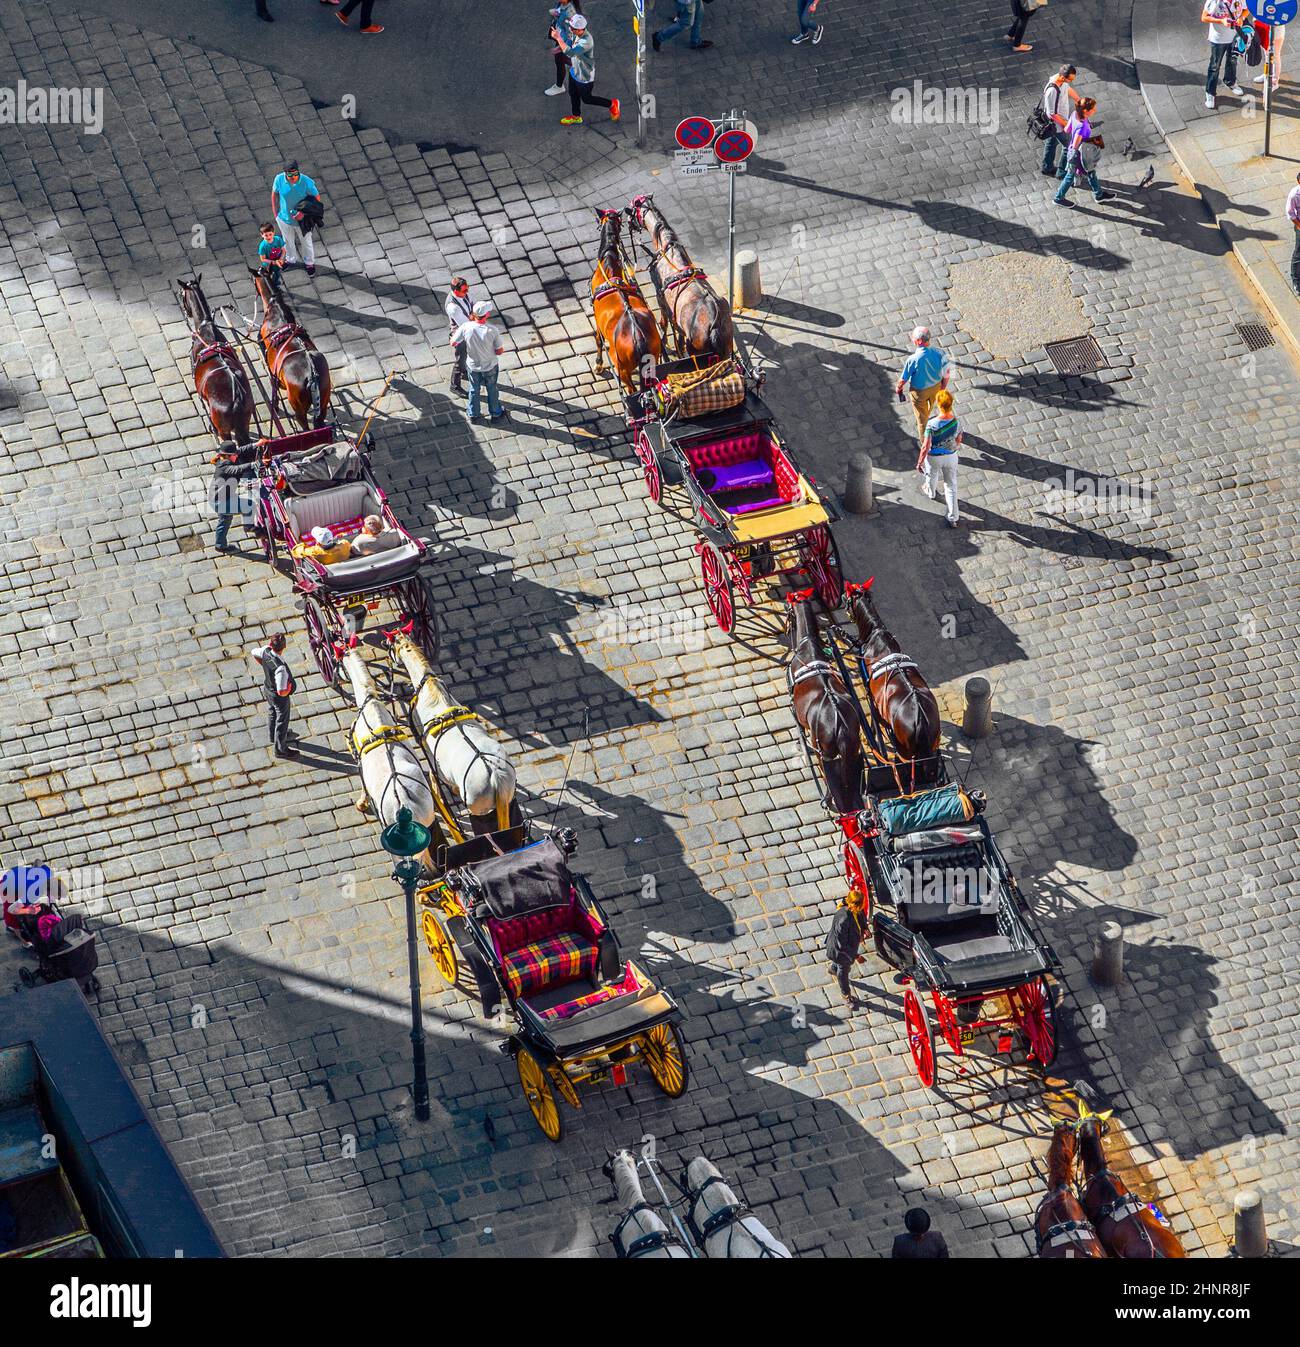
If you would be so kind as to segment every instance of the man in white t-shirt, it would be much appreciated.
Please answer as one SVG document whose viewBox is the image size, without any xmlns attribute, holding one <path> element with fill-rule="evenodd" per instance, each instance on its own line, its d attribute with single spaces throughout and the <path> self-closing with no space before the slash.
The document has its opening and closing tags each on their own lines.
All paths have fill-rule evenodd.
<svg viewBox="0 0 1300 1347">
<path fill-rule="evenodd" d="M 1078 72 L 1075 66 L 1067 63 L 1060 66 L 1057 72 L 1046 82 L 1040 101 L 1040 106 L 1055 128 L 1055 134 L 1045 139 L 1041 170 L 1043 175 L 1064 177 L 1067 153 L 1062 153 L 1060 169 L 1056 170 L 1055 161 L 1057 149 L 1069 150 L 1065 130 L 1072 109 L 1070 104 L 1079 102 L 1079 95 L 1073 86 Z"/>
<path fill-rule="evenodd" d="M 1220 68 L 1223 67 L 1223 74 L 1230 93 L 1241 97 L 1245 91 L 1237 84 L 1237 27 L 1250 17 L 1240 0 L 1205 0 L 1200 21 L 1208 26 L 1207 37 L 1211 48 L 1207 70 L 1205 107 L 1215 109 Z"/>
<path fill-rule="evenodd" d="M 486 302 L 480 301 L 473 306 L 472 317 L 453 334 L 451 339 L 453 347 L 464 346 L 469 388 L 467 403 L 467 416 L 472 420 L 479 416 L 480 394 L 486 389 L 489 414 L 493 420 L 504 417 L 506 413 L 501 406 L 498 391 L 499 357 L 504 351 L 500 331 L 486 321 L 492 315 L 492 306 Z"/>
</svg>

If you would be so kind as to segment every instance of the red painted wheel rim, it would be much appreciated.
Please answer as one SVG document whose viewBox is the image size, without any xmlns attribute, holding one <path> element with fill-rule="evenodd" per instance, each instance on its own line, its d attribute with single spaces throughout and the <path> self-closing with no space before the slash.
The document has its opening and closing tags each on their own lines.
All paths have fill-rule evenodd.
<svg viewBox="0 0 1300 1347">
<path fill-rule="evenodd" d="M 1040 978 L 1020 987 L 1017 992 L 1021 1010 L 1021 1026 L 1029 1042 L 1029 1057 L 1045 1067 L 1051 1066 L 1056 1054 L 1056 1028 L 1050 994 L 1044 979 Z"/>
<path fill-rule="evenodd" d="M 309 602 L 306 607 L 305 613 L 309 636 L 309 641 L 320 673 L 327 683 L 333 684 L 337 672 L 330 647 L 330 637 L 317 605 Z"/>
<path fill-rule="evenodd" d="M 905 1023 L 909 1046 L 918 1076 L 924 1086 L 932 1088 L 935 1078 L 933 1039 L 923 1005 L 913 989 L 909 988 L 905 995 Z"/>
<path fill-rule="evenodd" d="M 946 997 L 932 992 L 932 998 L 935 1008 L 939 1031 L 947 1044 L 959 1056 L 962 1052 L 962 1048 L 960 1030 L 952 1003 Z"/>
<path fill-rule="evenodd" d="M 653 501 L 659 503 L 662 493 L 662 482 L 657 460 L 644 430 L 637 432 L 634 441 L 635 451 L 642 464 L 644 478 L 648 494 Z"/>
<path fill-rule="evenodd" d="M 720 629 L 728 634 L 733 630 L 735 613 L 731 582 L 726 570 L 725 561 L 714 547 L 706 547 L 701 554 L 701 571 L 708 604 Z"/>
<path fill-rule="evenodd" d="M 849 887 L 862 895 L 864 903 L 864 918 L 870 914 L 871 894 L 863 857 L 859 848 L 853 843 L 846 843 L 844 851 L 845 875 Z"/>
<path fill-rule="evenodd" d="M 829 610 L 837 607 L 843 596 L 843 582 L 832 534 L 827 526 L 817 526 L 806 535 L 808 566 L 818 597 Z"/>
</svg>

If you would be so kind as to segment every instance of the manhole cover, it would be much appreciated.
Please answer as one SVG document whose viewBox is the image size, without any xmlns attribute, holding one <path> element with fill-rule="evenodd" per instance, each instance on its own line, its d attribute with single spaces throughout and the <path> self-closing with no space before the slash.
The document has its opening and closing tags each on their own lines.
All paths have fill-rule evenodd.
<svg viewBox="0 0 1300 1347">
<path fill-rule="evenodd" d="M 1091 335 L 1047 344 L 1045 350 L 1059 375 L 1080 375 L 1093 373 L 1106 367 L 1107 362 L 1096 340 Z"/>
<path fill-rule="evenodd" d="M 1260 323 L 1245 323 L 1236 325 L 1237 332 L 1250 351 L 1258 351 L 1274 345 L 1275 341 L 1273 335 L 1267 325 Z"/>
</svg>

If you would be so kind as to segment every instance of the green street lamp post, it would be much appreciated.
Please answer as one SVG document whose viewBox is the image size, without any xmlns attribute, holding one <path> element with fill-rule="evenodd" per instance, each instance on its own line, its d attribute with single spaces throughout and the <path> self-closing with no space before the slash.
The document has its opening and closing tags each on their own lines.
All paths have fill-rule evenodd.
<svg viewBox="0 0 1300 1347">
<path fill-rule="evenodd" d="M 423 869 L 415 857 L 429 848 L 432 836 L 429 829 L 414 819 L 409 809 L 401 808 L 392 824 L 383 829 L 380 840 L 385 850 L 398 859 L 392 877 L 399 883 L 405 896 L 411 1009 L 411 1037 L 413 1061 L 413 1097 L 415 1118 L 420 1121 L 429 1121 L 430 1113 L 421 1004 L 415 910 L 415 891 Z"/>
</svg>

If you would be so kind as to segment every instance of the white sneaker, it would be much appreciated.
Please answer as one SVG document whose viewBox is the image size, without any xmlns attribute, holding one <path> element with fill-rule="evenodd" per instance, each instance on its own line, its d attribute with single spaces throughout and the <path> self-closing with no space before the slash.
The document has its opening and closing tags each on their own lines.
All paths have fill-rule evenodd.
<svg viewBox="0 0 1300 1347">
<path fill-rule="evenodd" d="M 564 85 L 556 84 L 544 90 L 545 96 L 556 96 L 564 93 Z"/>
<path fill-rule="evenodd" d="M 1205 107 L 1208 109 L 1214 109 L 1216 105 L 1215 96 L 1213 95 L 1207 94 L 1205 100 Z"/>
<path fill-rule="evenodd" d="M 824 26 L 818 25 L 814 32 L 812 39 L 812 43 L 815 45 L 820 43 L 824 34 Z"/>
<path fill-rule="evenodd" d="M 1227 87 L 1228 91 L 1235 96 L 1243 96 L 1245 91 L 1243 89 L 1240 85 L 1235 83 Z"/>
<path fill-rule="evenodd" d="M 1261 73 L 1253 78 L 1253 83 L 1258 84 L 1263 84 L 1266 78 L 1266 74 Z"/>
</svg>

